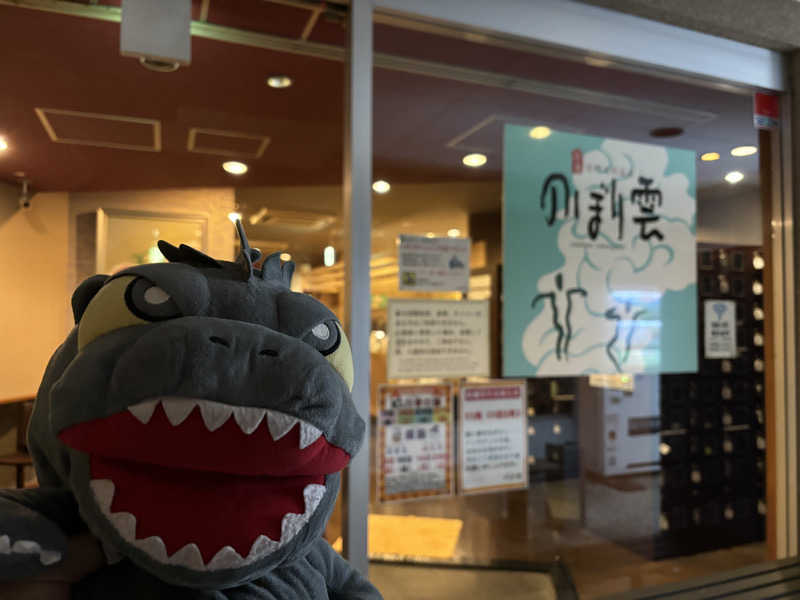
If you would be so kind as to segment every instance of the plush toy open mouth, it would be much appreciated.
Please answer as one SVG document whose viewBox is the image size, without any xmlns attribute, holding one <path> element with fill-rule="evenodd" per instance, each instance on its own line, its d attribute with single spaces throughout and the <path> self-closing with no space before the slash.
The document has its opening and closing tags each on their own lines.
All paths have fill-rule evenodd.
<svg viewBox="0 0 800 600">
<path fill-rule="evenodd" d="M 295 417 L 265 408 L 236 406 L 199 399 L 164 397 L 141 402 L 118 414 L 65 428 L 58 436 L 65 445 L 89 454 L 92 490 L 98 506 L 124 539 L 160 562 L 202 571 L 235 568 L 257 561 L 289 542 L 311 518 L 326 490 L 325 475 L 344 469 L 350 458 L 345 451 L 329 443 L 318 428 Z"/>
</svg>

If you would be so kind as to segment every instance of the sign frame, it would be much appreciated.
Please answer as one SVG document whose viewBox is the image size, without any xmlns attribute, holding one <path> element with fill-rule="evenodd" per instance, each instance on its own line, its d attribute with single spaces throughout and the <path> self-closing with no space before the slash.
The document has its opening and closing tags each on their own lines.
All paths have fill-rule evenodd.
<svg viewBox="0 0 800 600">
<path fill-rule="evenodd" d="M 490 300 L 450 300 L 416 299 L 389 299 L 387 306 L 387 330 L 389 339 L 387 353 L 387 378 L 391 380 L 425 378 L 458 379 L 464 377 L 489 377 L 491 372 L 491 333 Z M 393 308 L 402 305 L 429 305 L 436 304 L 441 305 L 479 306 L 484 310 L 481 324 L 485 332 L 483 347 L 480 358 L 486 368 L 475 372 L 458 371 L 448 372 L 441 370 L 432 370 L 428 372 L 402 373 L 398 373 L 396 365 L 395 352 L 397 341 L 396 328 L 393 324 Z"/>
<path fill-rule="evenodd" d="M 465 496 L 513 491 L 528 489 L 530 485 L 528 458 L 529 454 L 527 427 L 527 380 L 520 378 L 515 379 L 496 379 L 485 382 L 462 382 L 459 389 L 458 414 L 458 463 L 457 467 L 458 481 L 458 494 Z M 515 387 L 520 389 L 521 427 L 521 433 L 524 451 L 522 461 L 523 478 L 521 482 L 479 487 L 465 489 L 464 484 L 464 467 L 466 463 L 464 459 L 465 441 L 464 443 L 465 424 L 464 413 L 466 407 L 464 389 L 505 388 Z"/>
<path fill-rule="evenodd" d="M 472 240 L 467 237 L 431 237 L 406 234 L 400 234 L 397 239 L 398 289 L 404 291 L 435 292 L 446 292 L 451 291 L 469 293 L 471 248 Z M 440 263 L 445 260 L 447 264 L 437 264 L 407 265 L 404 259 L 409 255 L 416 255 L 416 257 L 426 257 L 432 262 Z M 421 275 L 428 285 L 411 285 L 407 279 L 416 280 L 417 273 L 411 269 L 421 270 Z M 442 276 L 440 272 L 437 280 L 433 271 L 446 269 L 449 274 Z M 450 251 L 435 247 L 438 246 L 451 246 Z M 411 248 L 415 243 L 419 248 Z M 456 274 L 449 273 L 457 269 Z M 447 256 L 452 256 L 449 262 Z M 456 261 L 455 267 L 451 261 Z"/>
<path fill-rule="evenodd" d="M 703 304 L 703 315 L 704 319 L 703 336 L 703 358 L 707 360 L 730 360 L 738 358 L 737 321 L 737 308 L 735 300 L 725 299 L 704 299 Z M 713 324 L 725 323 L 729 341 L 730 351 L 726 352 L 713 348 Z M 718 315 L 716 321 L 714 320 L 715 312 L 714 305 L 725 305 L 723 313 L 727 312 L 728 316 L 723 319 L 723 314 Z"/>
<path fill-rule="evenodd" d="M 382 504 L 451 497 L 456 496 L 456 471 L 454 463 L 456 435 L 456 430 L 453 385 L 448 382 L 430 384 L 380 384 L 378 390 L 378 417 L 376 425 L 375 452 L 376 465 L 375 488 L 375 501 Z M 415 389 L 436 389 L 443 388 L 447 403 L 446 409 L 448 414 L 446 451 L 447 455 L 447 465 L 445 470 L 446 490 L 413 491 L 391 494 L 385 494 L 385 479 L 383 465 L 386 443 L 386 426 L 382 424 L 381 419 L 384 391 L 392 389 L 409 391 Z"/>
<path fill-rule="evenodd" d="M 676 147 L 552 130 L 546 138 L 532 138 L 528 127 L 506 123 L 504 131 L 503 196 L 502 204 L 503 238 L 502 375 L 509 378 L 574 377 L 592 373 L 649 374 L 696 372 L 699 364 L 698 345 L 696 153 Z"/>
</svg>

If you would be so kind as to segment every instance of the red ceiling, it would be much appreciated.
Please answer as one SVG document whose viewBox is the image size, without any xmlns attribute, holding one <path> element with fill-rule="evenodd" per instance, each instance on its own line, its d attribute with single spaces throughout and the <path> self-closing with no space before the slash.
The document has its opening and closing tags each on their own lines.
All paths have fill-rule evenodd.
<svg viewBox="0 0 800 600">
<path fill-rule="evenodd" d="M 184 186 L 328 184 L 340 182 L 342 165 L 343 63 L 192 37 L 192 65 L 169 74 L 145 70 L 135 59 L 119 56 L 119 24 L 4 6 L 0 8 L 0 40 L 14 60 L 0 61 L 0 132 L 7 137 L 12 148 L 0 158 L 0 179 L 15 180 L 14 171 L 24 171 L 37 189 L 80 190 L 140 189 Z M 431 181 L 497 178 L 500 172 L 501 120 L 558 122 L 582 132 L 648 141 L 649 128 L 673 124 L 647 114 L 595 107 L 572 101 L 376 68 L 374 111 L 374 175 L 396 181 Z M 625 72 L 377 24 L 374 45 L 379 52 L 575 86 L 715 112 L 719 116 L 711 122 L 691 127 L 674 145 L 705 151 L 705 146 L 746 143 L 754 138 L 748 98 Z M 153 119 L 161 123 L 162 151 L 151 152 L 51 143 L 33 108 L 40 107 Z M 298 39 L 311 12 L 260 0 L 210 0 L 210 23 Z M 187 152 L 189 128 L 227 130 L 267 136 L 272 140 L 261 158 L 248 160 L 251 172 L 235 180 L 220 169 L 223 156 Z M 459 162 L 465 150 L 445 147 L 447 142 L 493 114 L 503 118 L 464 141 L 486 149 L 490 161 L 483 170 L 466 170 Z M 339 7 L 334 6 L 318 20 L 310 40 L 332 44 L 345 42 Z M 296 83 L 287 90 L 271 90 L 263 82 L 271 74 L 289 74 Z M 200 13 L 198 0 L 194 1 L 194 16 Z"/>
</svg>

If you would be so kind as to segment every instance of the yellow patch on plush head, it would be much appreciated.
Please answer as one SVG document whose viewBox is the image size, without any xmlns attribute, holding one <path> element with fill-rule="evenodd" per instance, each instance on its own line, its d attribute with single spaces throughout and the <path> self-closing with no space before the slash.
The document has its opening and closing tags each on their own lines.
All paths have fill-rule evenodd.
<svg viewBox="0 0 800 600">
<path fill-rule="evenodd" d="M 102 287 L 88 305 L 79 322 L 78 335 L 78 351 L 102 335 L 121 328 L 136 325 L 147 324 L 148 322 L 133 314 L 128 307 L 125 296 L 127 286 L 136 278 L 132 276 L 124 276 L 113 280 Z"/>
<path fill-rule="evenodd" d="M 354 380 L 354 367 L 352 357 L 352 353 L 347 336 L 345 334 L 340 324 L 336 323 L 341 339 L 338 349 L 325 357 L 342 377 L 347 384 L 349 390 L 352 391 Z"/>
</svg>

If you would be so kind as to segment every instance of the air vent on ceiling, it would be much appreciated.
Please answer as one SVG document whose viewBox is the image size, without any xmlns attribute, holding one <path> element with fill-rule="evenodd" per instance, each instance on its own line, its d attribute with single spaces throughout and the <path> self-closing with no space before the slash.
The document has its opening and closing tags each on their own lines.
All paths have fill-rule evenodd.
<svg viewBox="0 0 800 600">
<path fill-rule="evenodd" d="M 37 107 L 34 110 L 46 132 L 52 141 L 57 143 L 94 146 L 117 149 L 157 152 L 161 150 L 161 124 L 159 120 L 121 115 L 105 114 Z"/>
<path fill-rule="evenodd" d="M 250 217 L 251 224 L 257 226 L 266 226 L 272 228 L 295 232 L 310 232 L 319 231 L 328 227 L 336 221 L 334 215 L 308 212 L 281 210 L 263 208 Z"/>
<path fill-rule="evenodd" d="M 270 142 L 270 138 L 260 134 L 222 130 L 198 128 L 191 128 L 188 135 L 187 150 L 191 152 L 243 158 L 260 158 Z"/>
</svg>

